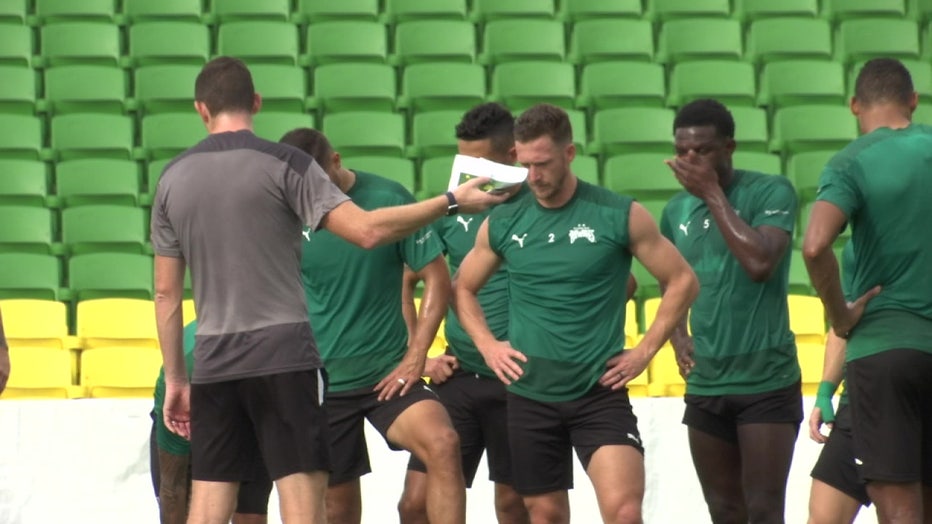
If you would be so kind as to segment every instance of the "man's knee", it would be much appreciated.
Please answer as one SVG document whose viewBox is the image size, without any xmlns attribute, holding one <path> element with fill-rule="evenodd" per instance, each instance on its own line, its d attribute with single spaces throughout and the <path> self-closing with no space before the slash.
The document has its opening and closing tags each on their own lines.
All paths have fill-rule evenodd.
<svg viewBox="0 0 932 524">
<path fill-rule="evenodd" d="M 738 522 L 748 522 L 747 510 L 743 501 L 736 498 L 724 497 L 714 497 L 706 497 L 706 499 L 712 521 L 716 524 L 724 524 Z"/>
<path fill-rule="evenodd" d="M 398 509 L 400 520 L 402 524 L 427 524 L 426 503 L 426 486 L 423 481 L 412 482 L 411 477 L 413 473 L 409 471 L 403 492 L 398 504 Z M 423 474 L 417 473 L 420 477 Z"/>
<path fill-rule="evenodd" d="M 429 469 L 439 463 L 454 462 L 460 461 L 460 441 L 458 433 L 451 426 L 442 426 L 431 433 L 424 443 L 425 451 L 423 459 Z"/>
<path fill-rule="evenodd" d="M 568 524 L 570 516 L 569 504 L 556 499 L 547 497 L 529 497 L 524 500 L 531 521 L 535 524 Z"/>
<path fill-rule="evenodd" d="M 495 495 L 495 509 L 499 524 L 527 524 L 529 520 L 527 509 L 521 496 L 516 493 L 511 486 L 497 485 Z"/>
<path fill-rule="evenodd" d="M 630 500 L 622 503 L 615 508 L 610 516 L 609 514 L 607 521 L 616 524 L 640 524 L 643 522 L 642 517 L 642 508 L 639 500 Z"/>
<path fill-rule="evenodd" d="M 768 523 L 777 523 L 781 524 L 784 522 L 785 504 L 785 488 L 781 486 L 763 490 L 753 490 L 745 488 L 746 496 L 746 505 L 748 522 L 765 524 Z"/>
</svg>

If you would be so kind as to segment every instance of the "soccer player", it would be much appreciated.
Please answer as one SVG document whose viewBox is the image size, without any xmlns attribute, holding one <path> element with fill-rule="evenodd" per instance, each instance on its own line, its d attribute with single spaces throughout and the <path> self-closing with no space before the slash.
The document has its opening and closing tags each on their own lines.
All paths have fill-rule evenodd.
<svg viewBox="0 0 932 524">
<path fill-rule="evenodd" d="M 683 188 L 664 208 L 660 229 L 675 245 L 699 277 L 700 292 L 690 312 L 691 337 L 682 318 L 671 340 L 686 384 L 684 422 L 688 428 L 690 452 L 713 523 L 745 522 L 764 523 L 783 522 L 786 484 L 802 414 L 801 379 L 794 336 L 789 327 L 787 297 L 791 242 L 798 204 L 795 191 L 787 178 L 733 168 L 732 155 L 736 148 L 734 121 L 728 109 L 715 100 L 701 99 L 682 106 L 674 119 L 675 158 L 666 162 Z"/>
<path fill-rule="evenodd" d="M 366 251 L 327 231 L 305 230 L 301 264 L 303 281 L 311 319 L 330 381 L 326 401 L 330 423 L 332 466 L 327 499 L 328 523 L 360 523 L 362 510 L 359 478 L 370 471 L 363 423 L 368 418 L 393 449 L 408 449 L 427 463 L 427 511 L 432 523 L 462 522 L 465 518 L 465 491 L 459 457 L 459 441 L 448 415 L 434 392 L 422 380 L 426 357 L 449 302 L 450 277 L 435 231 L 428 226 L 399 241 Z M 289 132 L 280 140 L 311 154 L 339 188 L 359 206 L 368 210 L 413 202 L 415 198 L 399 184 L 369 173 L 347 169 L 322 132 L 304 128 Z M 417 327 L 409 340 L 401 302 L 403 270 L 407 264 L 426 284 Z"/>
<path fill-rule="evenodd" d="M 404 238 L 457 207 L 471 213 L 503 201 L 508 195 L 492 195 L 479 189 L 488 179 L 474 179 L 443 195 L 415 204 L 366 212 L 351 202 L 309 155 L 292 147 L 259 139 L 252 132 L 252 117 L 262 107 L 248 68 L 237 59 L 222 56 L 205 64 L 194 83 L 194 106 L 210 135 L 171 161 L 160 178 L 152 208 L 151 234 L 154 251 L 155 311 L 164 364 L 166 387 L 163 416 L 170 431 L 191 439 L 192 491 L 189 523 L 227 522 L 234 512 L 238 482 L 249 479 L 249 466 L 255 457 L 261 456 L 278 491 L 284 521 L 325 522 L 324 499 L 330 465 L 328 423 L 322 404 L 326 385 L 301 283 L 300 259 L 302 226 L 326 229 L 367 249 Z M 181 304 L 186 265 L 190 265 L 198 322 L 194 370 L 189 382 L 183 357 Z"/>
<path fill-rule="evenodd" d="M 929 522 L 932 517 L 932 324 L 932 246 L 927 240 L 929 203 L 932 197 L 932 128 L 910 122 L 918 101 L 908 69 L 895 59 L 870 59 L 859 72 L 850 106 L 863 135 L 835 155 L 824 168 L 804 239 L 803 254 L 813 284 L 821 298 L 834 332 L 846 340 L 846 374 L 857 470 L 877 511 L 880 523 Z M 831 246 L 846 224 L 851 226 L 855 263 L 851 294 L 857 300 L 847 302 L 841 289 L 838 264 Z"/>
<path fill-rule="evenodd" d="M 463 261 L 453 288 L 458 317 L 488 366 L 507 387 L 507 426 L 512 456 L 514 488 L 523 498 L 532 522 L 569 523 L 568 489 L 572 487 L 572 451 L 574 447 L 593 484 L 604 522 L 640 522 L 644 489 L 643 449 L 625 385 L 642 372 L 688 308 L 698 289 L 696 277 L 674 247 L 662 236 L 647 211 L 631 199 L 579 180 L 569 168 L 576 153 L 567 112 L 549 104 L 539 104 L 525 111 L 515 122 L 516 160 L 529 169 L 527 183 L 530 191 L 494 208 L 477 233 L 476 244 Z M 624 303 L 632 256 L 636 257 L 667 288 L 656 318 L 635 349 L 623 350 Z M 488 326 L 477 295 L 482 286 L 504 264 L 509 292 L 509 338 L 497 339 Z"/>
</svg>

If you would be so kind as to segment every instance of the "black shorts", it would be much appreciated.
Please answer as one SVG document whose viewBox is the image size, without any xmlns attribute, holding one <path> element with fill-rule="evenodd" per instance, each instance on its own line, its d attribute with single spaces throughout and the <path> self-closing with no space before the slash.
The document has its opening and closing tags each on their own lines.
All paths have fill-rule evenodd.
<svg viewBox="0 0 932 524">
<path fill-rule="evenodd" d="M 851 361 L 847 365 L 847 384 L 850 401 L 855 454 L 860 478 L 866 481 L 903 482 L 920 482 L 932 486 L 932 354 L 912 349 L 894 349 Z"/>
<path fill-rule="evenodd" d="M 686 404 L 683 421 L 688 427 L 733 443 L 738 444 L 737 426 L 745 424 L 772 424 L 781 423 L 794 424 L 798 427 L 803 417 L 801 384 L 797 382 L 789 386 L 773 391 L 755 394 L 710 396 L 686 394 L 684 400 Z"/>
<path fill-rule="evenodd" d="M 506 425 L 507 418 L 505 385 L 498 379 L 458 370 L 445 383 L 432 385 L 450 416 L 454 427 L 460 438 L 463 469 L 467 487 L 471 487 L 484 450 L 488 452 L 487 460 L 490 480 L 497 483 L 512 485 L 512 467 Z M 415 471 L 426 472 L 426 466 L 412 454 L 408 468 Z"/>
<path fill-rule="evenodd" d="M 584 468 L 588 468 L 592 455 L 601 447 L 607 445 L 629 445 L 643 453 L 636 417 L 633 412 L 626 389 L 616 391 L 597 385 L 591 391 L 579 399 L 563 402 L 539 402 L 507 392 L 507 405 L 509 440 L 512 457 L 515 491 L 526 496 L 573 488 L 572 449 L 574 449 Z"/>
<path fill-rule="evenodd" d="M 870 502 L 864 483 L 860 480 L 855 463 L 855 458 L 851 428 L 851 418 L 849 406 L 845 404 L 840 406 L 836 414 L 831 432 L 821 451 L 817 461 L 812 471 L 811 476 L 859 501 L 862 505 L 869 506 Z"/>
<path fill-rule="evenodd" d="M 428 400 L 439 401 L 437 394 L 421 379 L 402 397 L 396 396 L 385 402 L 378 402 L 378 393 L 369 387 L 327 395 L 327 405 L 329 417 L 333 466 L 329 481 L 331 486 L 354 480 L 371 471 L 364 430 L 364 422 L 366 418 L 385 439 L 391 449 L 396 450 L 402 449 L 387 439 L 387 432 L 396 419 L 409 407 L 418 402 Z"/>
<path fill-rule="evenodd" d="M 192 475 L 195 480 L 230 482 L 256 481 L 255 472 L 263 462 L 271 478 L 276 480 L 292 473 L 330 470 L 329 434 L 326 409 L 322 404 L 327 375 L 321 370 L 307 370 L 214 383 L 191 385 L 191 406 L 192 412 L 191 435 Z"/>
</svg>

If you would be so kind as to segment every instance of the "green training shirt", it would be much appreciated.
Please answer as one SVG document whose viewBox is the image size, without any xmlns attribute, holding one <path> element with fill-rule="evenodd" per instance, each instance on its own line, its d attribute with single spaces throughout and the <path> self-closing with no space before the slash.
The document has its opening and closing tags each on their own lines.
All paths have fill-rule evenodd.
<svg viewBox="0 0 932 524">
<path fill-rule="evenodd" d="M 847 344 L 846 357 L 849 361 L 892 349 L 906 348 L 932 352 L 932 245 L 928 237 L 930 204 L 932 200 L 932 126 L 913 124 L 903 129 L 880 128 L 855 140 L 829 161 L 821 176 L 817 199 L 835 205 L 845 214 L 851 227 L 856 262 L 852 284 L 852 296 L 859 297 L 875 285 L 882 285 L 882 292 L 868 303 L 863 317 L 851 332 Z"/>
<path fill-rule="evenodd" d="M 164 373 L 164 368 L 161 368 L 157 379 L 154 392 L 154 406 L 153 410 L 156 427 L 156 439 L 158 447 L 167 452 L 176 455 L 187 455 L 190 451 L 190 441 L 170 431 L 164 424 L 163 409 L 166 387 Z M 183 349 L 187 374 L 190 379 L 193 370 L 194 360 L 195 335 L 197 327 L 197 322 L 193 321 L 183 328 Z"/>
<path fill-rule="evenodd" d="M 433 229 L 427 227 L 400 241 L 368 250 L 358 247 L 326 230 L 311 232 L 305 229 L 301 265 L 311 324 L 329 379 L 329 391 L 337 392 L 375 385 L 398 365 L 407 350 L 407 328 L 402 314 L 401 297 L 404 264 L 418 271 L 442 254 L 442 248 Z M 356 181 L 348 193 L 354 204 L 366 210 L 415 202 L 414 197 L 399 184 L 366 172 L 356 172 Z"/>
<path fill-rule="evenodd" d="M 789 265 L 791 252 L 789 247 L 769 279 L 760 283 L 754 282 L 743 269 L 735 255 L 729 249 L 709 209 L 702 200 L 684 191 L 674 196 L 664 209 L 661 220 L 661 232 L 671 240 L 696 273 L 700 286 L 699 294 L 691 309 L 690 326 L 694 344 L 695 366 L 687 378 L 687 394 L 703 395 L 755 394 L 780 389 L 800 380 L 800 370 L 796 354 L 795 338 L 789 327 L 787 298 Z M 770 226 L 782 229 L 792 236 L 797 212 L 797 200 L 794 188 L 786 178 L 735 169 L 734 179 L 725 192 L 728 201 L 740 218 L 753 227 Z"/>
<path fill-rule="evenodd" d="M 579 180 L 576 192 L 568 203 L 556 210 L 541 207 L 530 191 L 493 209 L 489 219 L 490 247 L 503 259 L 508 277 L 509 301 L 509 338 L 511 345 L 528 357 L 523 376 L 508 387 L 513 393 L 543 402 L 567 401 L 577 399 L 589 392 L 606 369 L 606 360 L 623 350 L 626 286 L 631 264 L 628 223 L 631 199 Z"/>
</svg>

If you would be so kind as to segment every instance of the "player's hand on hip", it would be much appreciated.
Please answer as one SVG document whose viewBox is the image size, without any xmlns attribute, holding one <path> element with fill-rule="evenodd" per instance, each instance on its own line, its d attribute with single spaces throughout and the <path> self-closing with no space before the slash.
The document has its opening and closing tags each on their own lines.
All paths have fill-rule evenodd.
<svg viewBox="0 0 932 524">
<path fill-rule="evenodd" d="M 403 396 L 408 393 L 413 386 L 419 382 L 424 372 L 424 360 L 406 356 L 398 366 L 375 386 L 374 390 L 379 392 L 378 401 L 386 401 L 398 396 Z"/>
<path fill-rule="evenodd" d="M 483 186 L 491 181 L 488 177 L 471 179 L 457 187 L 452 191 L 460 212 L 468 214 L 477 213 L 497 204 L 502 203 L 516 193 L 520 189 L 520 184 L 513 187 L 503 191 L 489 192 L 482 189 Z"/>
<path fill-rule="evenodd" d="M 836 334 L 845 339 L 849 337 L 851 332 L 860 320 L 864 313 L 867 303 L 879 294 L 882 290 L 881 286 L 875 286 L 869 290 L 853 302 L 849 302 L 843 318 L 835 319 L 833 326 Z"/>
<path fill-rule="evenodd" d="M 166 386 L 165 397 L 163 405 L 163 417 L 165 426 L 172 432 L 186 439 L 190 439 L 190 385 L 186 383 L 182 384 L 170 382 L 166 382 Z"/>
<path fill-rule="evenodd" d="M 512 347 L 508 341 L 496 341 L 495 343 L 480 349 L 486 363 L 502 382 L 508 385 L 517 380 L 523 375 L 523 369 L 517 362 L 527 363 L 527 357 L 522 353 Z"/>
<path fill-rule="evenodd" d="M 609 359 L 606 364 L 607 370 L 602 376 L 599 381 L 600 385 L 616 390 L 623 388 L 632 380 L 641 374 L 646 368 L 650 360 L 643 351 L 637 348 L 633 349 L 625 350 L 621 353 Z"/>
<path fill-rule="evenodd" d="M 441 384 L 451 377 L 455 370 L 459 368 L 458 360 L 453 356 L 444 354 L 432 358 L 428 358 L 425 367 L 425 375 L 430 378 L 432 384 Z"/>
</svg>

